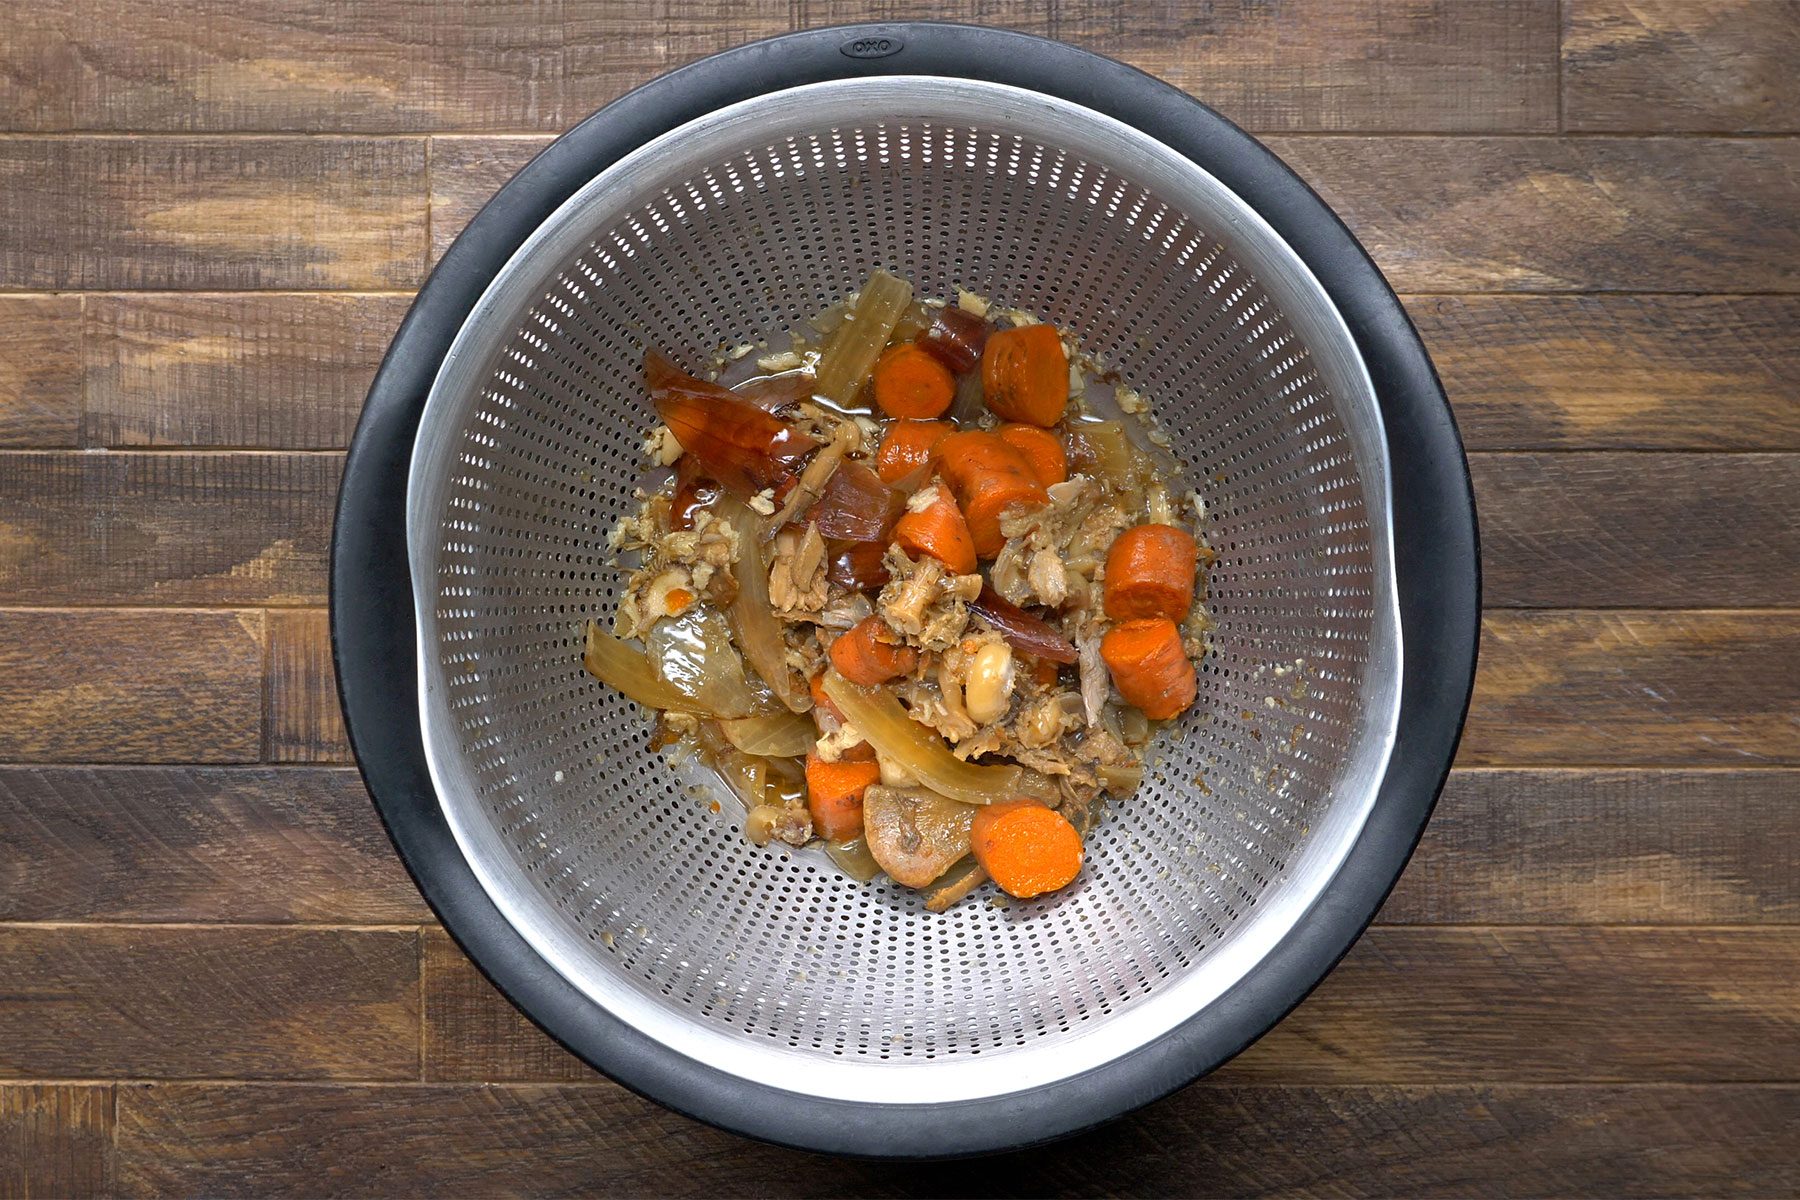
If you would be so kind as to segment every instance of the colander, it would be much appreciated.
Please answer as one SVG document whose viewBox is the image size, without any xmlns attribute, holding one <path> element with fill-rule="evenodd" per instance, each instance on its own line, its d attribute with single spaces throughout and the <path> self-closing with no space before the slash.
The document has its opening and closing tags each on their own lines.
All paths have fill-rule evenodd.
<svg viewBox="0 0 1800 1200">
<path fill-rule="evenodd" d="M 679 70 L 625 96 L 551 146 L 499 192 L 445 255 L 400 330 L 373 388 L 345 470 L 333 555 L 333 634 L 347 724 L 368 785 L 404 859 L 446 927 L 506 994 L 545 1029 L 610 1076 L 686 1114 L 776 1142 L 835 1152 L 942 1157 L 1054 1138 L 1121 1114 L 1209 1071 L 1270 1027 L 1318 981 L 1365 926 L 1411 852 L 1451 760 L 1472 680 L 1479 600 L 1474 514 L 1461 446 L 1425 351 L 1372 262 L 1322 202 L 1258 143 L 1180 92 L 1109 60 L 1021 34 L 936 24 L 818 30 L 744 47 Z M 938 916 L 905 888 L 849 881 L 812 850 L 751 847 L 701 763 L 650 751 L 643 716 L 579 667 L 582 619 L 611 613 L 623 576 L 608 560 L 604 535 L 629 507 L 649 413 L 639 380 L 647 345 L 695 367 L 796 325 L 857 287 L 876 266 L 902 273 L 926 296 L 965 288 L 1057 322 L 1147 397 L 1218 553 L 1207 600 L 1217 624 L 1194 708 L 1157 738 L 1144 787 L 1091 834 L 1083 877 L 1069 890 L 1031 903 L 971 901 Z"/>
</svg>

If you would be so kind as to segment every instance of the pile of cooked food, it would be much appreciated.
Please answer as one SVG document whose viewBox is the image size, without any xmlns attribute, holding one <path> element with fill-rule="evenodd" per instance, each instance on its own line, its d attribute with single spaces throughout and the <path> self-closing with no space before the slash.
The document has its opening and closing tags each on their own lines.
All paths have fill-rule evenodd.
<svg viewBox="0 0 1800 1200">
<path fill-rule="evenodd" d="M 1139 786 L 1154 728 L 1192 706 L 1206 640 L 1203 575 L 1213 556 L 1200 535 L 1201 501 L 1172 499 L 1145 402 L 1051 325 L 962 292 L 953 301 L 918 301 L 909 282 L 882 271 L 772 354 L 737 346 L 715 358 L 712 379 L 688 373 L 653 349 L 645 355 L 644 379 L 658 419 L 644 442 L 650 463 L 635 510 L 612 531 L 611 546 L 630 573 L 608 630 L 589 621 L 583 661 L 590 674 L 656 713 L 655 746 L 681 746 L 701 756 L 743 805 L 742 832 L 755 845 L 819 843 L 845 873 L 866 882 L 882 872 L 941 912 L 990 880 L 1010 897 L 1035 898 L 1073 883 L 1103 800 L 1122 801 Z"/>
</svg>

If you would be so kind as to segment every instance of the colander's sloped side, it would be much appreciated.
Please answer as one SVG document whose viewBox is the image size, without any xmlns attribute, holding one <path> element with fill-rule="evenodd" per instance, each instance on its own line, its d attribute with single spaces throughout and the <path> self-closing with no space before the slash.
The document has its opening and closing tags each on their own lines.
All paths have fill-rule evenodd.
<svg viewBox="0 0 1800 1200">
<path fill-rule="evenodd" d="M 859 1153 L 952 1154 L 1039 1140 L 1117 1115 L 1216 1065 L 1276 1021 L 1350 944 L 1400 870 L 1448 767 L 1472 675 L 1477 582 L 1467 470 L 1429 363 L 1390 290 L 1328 210 L 1256 143 L 1175 91 L 1109 61 L 1022 35 L 935 25 L 813 32 L 726 53 L 637 90 L 560 141 L 517 177 L 447 253 L 383 363 L 347 466 L 333 551 L 333 630 L 348 727 L 366 778 L 402 854 L 449 930 L 528 1013 L 609 1074 L 687 1113 L 777 1141 Z M 626 507 L 646 414 L 636 380 L 642 347 L 659 344 L 691 364 L 804 319 L 882 265 L 908 274 L 926 295 L 964 286 L 1068 325 L 1154 402 L 1187 486 L 1208 501 L 1217 638 L 1194 713 L 1163 740 L 1144 790 L 1095 834 L 1079 888 L 1046 902 L 925 914 L 904 890 L 849 884 L 812 854 L 753 850 L 737 836 L 730 806 L 712 813 L 694 767 L 645 753 L 641 717 L 578 670 L 578 622 L 614 601 L 603 533 Z M 1082 104 L 971 81 L 1038 87 L 1061 80 Z M 873 74 L 899 77 L 775 94 L 781 88 Z"/>
<path fill-rule="evenodd" d="M 565 204 L 496 280 L 441 372 L 421 426 L 410 509 L 428 751 L 450 821 L 481 876 L 533 943 L 591 995 L 693 1054 L 786 1087 L 802 1062 L 808 1090 L 850 1099 L 877 1085 L 918 1101 L 1009 1092 L 1129 1050 L 1217 996 L 1299 915 L 1357 832 L 1391 742 L 1400 657 L 1384 525 L 1387 468 L 1378 412 L 1348 335 L 1307 271 L 1244 206 L 1195 166 L 1092 112 L 998 86 L 901 78 L 827 83 L 759 98 L 644 148 Z M 1203 496 L 1219 559 L 1208 581 L 1216 629 L 1196 708 L 1158 741 L 1146 785 L 1089 839 L 1089 866 L 1070 893 L 1003 908 L 975 902 L 936 916 L 903 888 L 854 885 L 821 855 L 752 848 L 695 765 L 652 754 L 634 706 L 580 670 L 580 620 L 613 611 L 618 577 L 604 535 L 630 509 L 648 415 L 639 373 L 646 345 L 700 365 L 804 322 L 880 266 L 902 271 L 928 296 L 968 289 L 1055 320 L 1149 398 L 1174 455 L 1175 491 Z"/>
</svg>

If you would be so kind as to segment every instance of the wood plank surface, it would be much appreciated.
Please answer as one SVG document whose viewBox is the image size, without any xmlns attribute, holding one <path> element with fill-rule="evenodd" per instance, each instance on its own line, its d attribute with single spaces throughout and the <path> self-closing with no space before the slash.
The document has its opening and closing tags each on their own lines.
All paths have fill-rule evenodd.
<svg viewBox="0 0 1800 1200">
<path fill-rule="evenodd" d="M 1783 296 L 1405 296 L 1404 300 L 1438 368 L 1467 446 L 1475 450 L 1555 449 L 1800 449 L 1800 298 Z"/>
<path fill-rule="evenodd" d="M 104 1195 L 110 1190 L 114 1103 L 114 1088 L 104 1085 L 0 1084 L 0 1197 L 67 1197 Z"/>
<path fill-rule="evenodd" d="M 1782 769 L 1665 770 L 1457 769 L 1452 774 L 1418 849 L 1377 919 L 1382 923 L 1574 924 L 1800 923 L 1800 772 Z"/>
<path fill-rule="evenodd" d="M 45 452 L 8 455 L 0 474 L 0 595 L 28 604 L 146 603 L 151 604 L 318 604 L 326 599 L 328 545 L 341 457 L 328 455 Z"/>
<path fill-rule="evenodd" d="M 264 683 L 266 718 L 263 746 L 265 759 L 275 762 L 344 763 L 352 761 L 337 695 L 327 612 L 320 610 L 268 612 L 268 653 Z"/>
<path fill-rule="evenodd" d="M 0 925 L 0 979 L 8 980 L 0 1010 L 0 1077 L 323 1078 L 382 1080 L 417 1078 L 419 1013 L 416 935 L 413 931 L 282 929 L 268 927 Z"/>
<path fill-rule="evenodd" d="M 0 761 L 101 763 L 156 762 L 229 763 L 255 761 L 260 750 L 263 617 L 258 612 L 103 609 L 57 611 L 0 608 Z"/>
<path fill-rule="evenodd" d="M 436 927 L 423 930 L 421 945 L 424 1035 L 424 1078 L 428 1080 L 591 1082 L 601 1077 L 530 1022 L 477 970 L 446 932 Z"/>
<path fill-rule="evenodd" d="M 1271 1033 L 1220 1071 L 1221 1080 L 1287 1083 L 1800 1081 L 1800 1040 L 1791 1035 L 1800 1019 L 1800 929 L 1684 929 L 1675 931 L 1605 928 L 1422 929 L 1390 927 L 1370 930 L 1320 986 Z"/>
<path fill-rule="evenodd" d="M 0 296 L 0 328 L 7 332 L 0 340 L 0 448 L 76 446 L 81 424 L 83 378 L 81 332 L 82 297 L 70 295 L 42 296 Z"/>
<path fill-rule="evenodd" d="M 1158 73 L 1254 129 L 1553 131 L 1556 118 L 1557 7 L 1548 0 L 1415 0 L 1405 5 L 1314 0 L 1144 8 L 1125 21 L 1107 7 L 1084 3 L 968 2 L 861 5 L 819 0 L 665 5 L 599 0 L 529 0 L 514 6 L 456 4 L 446 0 L 315 1 L 246 3 L 64 0 L 24 10 L 0 60 L 0 130 L 82 130 L 378 132 L 556 130 L 665 70 L 739 43 L 800 28 L 861 20 L 952 19 L 1007 26 L 1068 40 Z"/>
<path fill-rule="evenodd" d="M 1371 929 L 1313 994 L 1262 1040 L 1219 1072 L 1228 1082 L 1315 1083 L 1677 1081 L 1692 1082 L 1800 1080 L 1800 1046 L 1789 1034 L 1800 1017 L 1800 996 L 1791 983 L 1800 966 L 1800 929 L 1420 928 L 1390 926 Z M 477 1081 L 578 1081 L 592 1074 L 516 1012 L 442 933 L 426 940 L 426 1078 Z"/>
<path fill-rule="evenodd" d="M 1276 137 L 1268 143 L 1337 210 L 1399 291 L 1551 291 L 1628 290 L 1718 292 L 1800 292 L 1800 142 L 1791 139 L 1645 138 L 1358 138 Z"/>
<path fill-rule="evenodd" d="M 87 446 L 182 446 L 323 449 L 347 447 L 371 380 L 412 298 L 404 294 L 151 294 L 89 296 L 83 338 L 88 391 L 81 432 Z"/>
<path fill-rule="evenodd" d="M 1765 0 L 1567 0 L 1561 41 L 1564 127 L 1578 131 L 1800 132 L 1800 77 L 1793 68 L 1800 59 L 1800 29 L 1791 4 Z"/>
<path fill-rule="evenodd" d="M 215 139 L 103 137 L 0 138 L 0 287 L 134 289 L 277 288 L 376 289 L 413 287 L 421 280 L 426 246 L 424 195 L 425 146 L 421 139 L 320 137 Z"/>
<path fill-rule="evenodd" d="M 915 1164 L 833 1160 L 737 1139 L 667 1113 L 612 1085 L 497 1087 L 415 1085 L 374 1089 L 321 1086 L 131 1084 L 120 1088 L 117 1156 L 119 1185 L 128 1192 L 348 1196 L 454 1192 L 498 1196 L 607 1194 L 686 1196 L 1194 1195 L 1418 1195 L 1686 1196 L 1694 1193 L 1772 1195 L 1800 1188 L 1800 1144 L 1790 1134 L 1800 1118 L 1800 1087 L 1523 1086 L 1280 1087 L 1207 1084 L 1066 1143 L 984 1160 Z"/>
<path fill-rule="evenodd" d="M 554 139 L 546 136 L 488 137 L 439 137 L 430 138 L 429 200 L 430 220 L 430 258 L 434 264 L 482 207 L 514 175 Z"/>
<path fill-rule="evenodd" d="M 8 862 L 0 871 L 0 921 L 417 923 L 431 916 L 395 854 L 357 773 L 343 769 L 203 768 L 184 767 L 58 768 L 0 767 L 0 829 L 7 830 Z"/>
<path fill-rule="evenodd" d="M 342 0 L 259 0 L 228 4 L 197 0 L 63 0 L 23 10 L 0 72 L 0 127 L 42 131 L 81 130 L 382 132 L 448 128 L 525 128 L 558 125 L 560 4 L 545 0 L 509 5 L 393 0 L 365 3 Z"/>
<path fill-rule="evenodd" d="M 1600 764 L 1800 764 L 1800 612 L 1493 611 L 1484 618 L 1477 682 L 1458 760 L 1462 765 Z"/>
<path fill-rule="evenodd" d="M 1484 603 L 1491 607 L 1777 607 L 1800 603 L 1800 455 L 1655 453 L 1472 454 L 1470 461 L 1480 519 Z"/>
</svg>

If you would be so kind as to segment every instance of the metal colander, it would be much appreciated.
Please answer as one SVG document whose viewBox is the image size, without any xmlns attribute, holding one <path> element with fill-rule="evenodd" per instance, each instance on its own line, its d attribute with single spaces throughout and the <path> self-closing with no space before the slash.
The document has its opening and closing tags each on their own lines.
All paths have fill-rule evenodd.
<svg viewBox="0 0 1800 1200">
<path fill-rule="evenodd" d="M 487 902 L 573 995 L 655 1047 L 781 1097 L 894 1110 L 1021 1097 L 1143 1052 L 1204 1014 L 1304 921 L 1364 830 L 1396 744 L 1405 660 L 1390 519 L 1391 458 L 1381 409 L 1355 338 L 1309 266 L 1247 203 L 1196 162 L 1132 126 L 1075 103 L 993 81 L 894 75 L 829 80 L 760 93 L 663 133 L 600 171 L 540 222 L 484 286 L 434 376 L 411 458 L 404 531 L 416 625 L 420 736 L 436 804 Z M 624 576 L 609 560 L 605 535 L 633 501 L 650 412 L 640 379 L 646 346 L 694 366 L 803 323 L 880 267 L 905 275 L 927 297 L 966 288 L 1070 329 L 1147 399 L 1181 469 L 1173 490 L 1200 495 L 1215 549 L 1207 603 L 1217 624 L 1193 709 L 1156 739 L 1142 790 L 1108 810 L 1076 886 L 1032 903 L 973 900 L 937 916 L 906 888 L 844 879 L 820 852 L 747 845 L 738 806 L 698 762 L 648 749 L 645 715 L 580 668 L 581 621 L 612 614 Z"/>
</svg>

